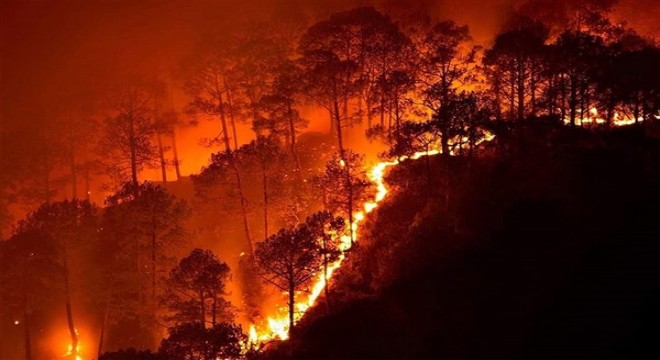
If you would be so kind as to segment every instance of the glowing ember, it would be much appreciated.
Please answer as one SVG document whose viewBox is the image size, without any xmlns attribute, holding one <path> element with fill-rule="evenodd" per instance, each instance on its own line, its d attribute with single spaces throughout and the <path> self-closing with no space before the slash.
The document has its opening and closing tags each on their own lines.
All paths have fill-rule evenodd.
<svg viewBox="0 0 660 360">
<path fill-rule="evenodd" d="M 368 171 L 368 176 L 374 183 L 376 187 L 376 193 L 373 200 L 365 203 L 362 211 L 357 211 L 353 217 L 353 222 L 350 227 L 353 234 L 353 241 L 358 241 L 358 225 L 365 219 L 367 214 L 373 211 L 386 196 L 388 192 L 384 179 L 387 168 L 397 165 L 403 161 L 409 159 L 415 160 L 425 156 L 432 156 L 442 153 L 436 149 L 422 152 L 418 152 L 410 156 L 403 156 L 396 160 L 379 162 Z M 257 329 L 257 325 L 251 323 L 249 331 L 249 339 L 252 344 L 264 343 L 275 339 L 286 340 L 288 336 L 289 324 L 287 311 L 284 306 L 276 316 L 272 316 L 267 319 L 267 326 Z M 294 322 L 297 322 L 316 301 L 326 285 L 324 274 L 320 273 L 316 279 L 307 298 L 302 300 L 295 304 Z M 328 265 L 327 278 L 331 279 L 334 272 L 342 263 L 345 257 L 343 252 L 336 261 Z M 340 240 L 340 250 L 345 251 L 351 248 L 351 235 L 341 235 Z M 487 131 L 484 136 L 476 142 L 476 145 L 492 140 L 495 136 Z M 463 144 L 467 145 L 467 139 L 463 139 Z"/>
</svg>

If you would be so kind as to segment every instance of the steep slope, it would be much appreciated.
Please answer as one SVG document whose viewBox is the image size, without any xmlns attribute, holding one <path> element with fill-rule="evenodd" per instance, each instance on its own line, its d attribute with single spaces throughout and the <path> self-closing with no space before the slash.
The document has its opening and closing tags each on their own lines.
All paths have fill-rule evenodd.
<svg viewBox="0 0 660 360">
<path fill-rule="evenodd" d="M 325 359 L 474 359 L 495 358 L 518 359 L 570 359 L 649 358 L 648 351 L 656 351 L 651 335 L 660 315 L 655 305 L 660 302 L 660 210 L 660 146 L 634 129 L 610 134 L 591 134 L 564 128 L 534 135 L 536 142 L 502 142 L 490 154 L 477 159 L 458 158 L 446 160 L 433 157 L 430 187 L 426 180 L 424 163 L 411 161 L 388 175 L 393 196 L 368 219 L 359 248 L 353 252 L 333 288 L 332 314 L 327 317 L 319 306 L 304 320 L 292 342 L 266 353 L 266 358 Z M 448 207 L 443 189 L 447 181 L 450 185 Z"/>
</svg>

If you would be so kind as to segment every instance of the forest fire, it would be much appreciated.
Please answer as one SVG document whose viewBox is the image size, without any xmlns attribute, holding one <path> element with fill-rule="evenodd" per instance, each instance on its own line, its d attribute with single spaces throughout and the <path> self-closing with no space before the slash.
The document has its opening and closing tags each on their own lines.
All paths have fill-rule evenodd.
<svg viewBox="0 0 660 360">
<path fill-rule="evenodd" d="M 588 281 L 566 276 L 565 263 L 554 269 L 554 257 L 588 262 L 586 239 L 606 248 L 620 246 L 616 241 L 597 242 L 590 234 L 613 223 L 634 236 L 636 223 L 615 223 L 613 214 L 644 220 L 630 199 L 655 199 L 656 154 L 660 135 L 660 47 L 653 17 L 638 10 L 660 10 L 639 0 L 543 0 L 331 1 L 246 1 L 108 4 L 73 1 L 65 6 L 41 2 L 10 1 L 0 7 L 2 83 L 0 143 L 0 359 L 51 360 L 226 360 L 312 358 L 479 358 L 480 340 L 516 323 L 531 326 L 515 334 L 526 339 L 530 329 L 574 328 L 570 322 L 546 326 L 543 304 L 562 304 L 549 289 L 583 289 Z M 580 313 L 583 301 L 574 308 L 556 313 Z M 544 348 L 533 341 L 522 348 Z M 593 255 L 619 253 L 608 248 Z M 491 343 L 508 345 L 495 336 Z"/>
<path fill-rule="evenodd" d="M 333 273 L 340 267 L 346 256 L 345 252 L 351 248 L 351 238 L 355 242 L 359 240 L 358 233 L 359 226 L 366 216 L 377 208 L 380 202 L 384 200 L 388 193 L 388 189 L 384 178 L 388 168 L 395 166 L 408 159 L 416 160 L 426 156 L 433 156 L 443 153 L 438 149 L 431 149 L 427 151 L 420 151 L 408 156 L 402 156 L 395 160 L 379 162 L 368 171 L 369 178 L 375 184 L 376 190 L 374 198 L 363 205 L 363 210 L 354 213 L 354 220 L 350 228 L 353 233 L 353 237 L 345 234 L 341 235 L 340 244 L 341 253 L 338 259 L 328 266 L 327 275 L 319 274 L 313 284 L 307 297 L 295 304 L 296 311 L 295 320 L 301 319 L 305 314 L 316 302 L 326 285 L 326 280 L 331 280 Z M 251 344 L 256 345 L 263 344 L 275 339 L 287 340 L 289 335 L 289 325 L 285 307 L 281 308 L 282 315 L 267 317 L 267 325 L 261 324 L 249 324 L 249 339 Z M 486 131 L 483 137 L 475 141 L 475 146 L 493 140 L 495 135 Z M 467 146 L 467 141 L 453 142 L 457 146 Z M 451 155 L 455 155 L 452 150 Z"/>
</svg>

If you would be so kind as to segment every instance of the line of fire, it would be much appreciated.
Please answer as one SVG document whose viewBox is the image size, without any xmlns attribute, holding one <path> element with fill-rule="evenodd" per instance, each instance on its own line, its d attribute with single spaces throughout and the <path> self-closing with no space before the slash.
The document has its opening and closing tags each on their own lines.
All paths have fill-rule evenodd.
<svg viewBox="0 0 660 360">
<path fill-rule="evenodd" d="M 660 3 L 643 0 L 356 0 L 154 1 L 8 1 L 0 5 L 1 50 L 0 181 L 0 360 L 222 360 L 383 359 L 660 359 L 656 330 L 660 315 L 660 54 Z"/>
</svg>

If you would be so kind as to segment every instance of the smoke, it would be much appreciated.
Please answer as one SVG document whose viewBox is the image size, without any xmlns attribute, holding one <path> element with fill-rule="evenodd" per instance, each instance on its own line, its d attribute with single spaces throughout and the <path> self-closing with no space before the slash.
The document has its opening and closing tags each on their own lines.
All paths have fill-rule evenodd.
<svg viewBox="0 0 660 360">
<path fill-rule="evenodd" d="M 102 1 L 27 2 L 3 1 L 0 14 L 2 66 L 0 115 L 2 134 L 2 157 L 16 157 L 21 144 L 29 143 L 37 131 L 52 121 L 54 114 L 73 105 L 89 102 L 98 97 L 113 79 L 122 74 L 139 73 L 167 77 L 193 49 L 205 33 L 227 31 L 248 21 L 269 20 L 308 23 L 334 12 L 357 6 L 373 5 L 386 12 L 399 11 L 426 13 L 437 19 L 454 19 L 458 24 L 467 24 L 477 45 L 489 46 L 496 33 L 500 31 L 512 14 L 520 13 L 560 23 L 576 9 L 587 7 L 604 9 L 611 8 L 613 21 L 623 20 L 643 34 L 657 38 L 659 33 L 660 3 L 643 0 L 593 0 L 589 1 L 557 0 L 408 0 L 346 0 L 330 1 L 280 0 L 231 0 L 222 2 Z M 195 171 L 200 162 L 206 161 L 208 152 L 201 150 L 197 140 L 215 130 L 207 123 L 203 128 L 186 130 L 182 135 L 186 141 L 180 148 L 187 172 Z M 181 107 L 185 101 L 180 94 L 176 106 Z M 317 124 L 312 124 L 315 129 L 323 129 Z"/>
</svg>

